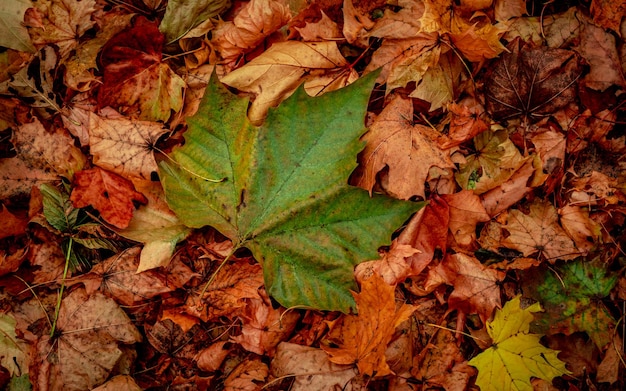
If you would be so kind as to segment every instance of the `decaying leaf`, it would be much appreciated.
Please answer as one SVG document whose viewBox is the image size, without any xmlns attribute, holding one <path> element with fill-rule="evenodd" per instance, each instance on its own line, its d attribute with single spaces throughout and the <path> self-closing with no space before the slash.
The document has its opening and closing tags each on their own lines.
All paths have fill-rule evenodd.
<svg viewBox="0 0 626 391">
<path fill-rule="evenodd" d="M 415 310 L 414 306 L 403 304 L 400 308 L 396 308 L 394 294 L 395 286 L 388 285 L 379 274 L 375 274 L 361 283 L 361 293 L 353 293 L 357 304 L 358 315 L 347 315 L 331 325 L 329 332 L 321 348 L 328 353 L 330 361 L 337 364 L 356 364 L 360 374 L 372 376 L 384 376 L 390 374 L 391 370 L 386 361 L 385 352 L 395 330 L 401 323 L 408 319 Z M 330 347 L 331 343 L 338 347 Z"/>
<path fill-rule="evenodd" d="M 524 117 L 538 116 L 551 113 L 564 106 L 574 99 L 576 92 L 576 83 L 582 75 L 582 68 L 579 55 L 574 51 L 562 49 L 546 49 L 545 47 L 527 48 L 518 44 L 513 47 L 511 52 L 503 54 L 495 64 L 486 78 L 486 86 L 487 109 L 495 119 L 507 119 L 519 116 Z"/>
<path fill-rule="evenodd" d="M 104 75 L 103 82 L 98 94 L 98 103 L 100 107 L 111 106 L 123 112 L 133 118 L 152 121 L 165 121 L 169 119 L 172 111 L 177 112 L 182 108 L 185 83 L 166 63 L 162 62 L 162 51 L 164 43 L 164 37 L 158 29 L 158 25 L 142 16 L 138 16 L 131 27 L 122 31 L 109 40 L 102 50 L 100 57 Z"/>
<path fill-rule="evenodd" d="M 503 308 L 496 312 L 493 320 L 487 323 L 487 330 L 493 342 L 492 346 L 469 361 L 469 364 L 478 369 L 478 376 L 475 383 L 484 391 L 496 391 L 506 389 L 524 391 L 533 391 L 530 378 L 535 377 L 549 381 L 556 377 L 569 373 L 564 363 L 557 358 L 557 352 L 541 345 L 539 341 L 541 335 L 529 334 L 530 324 L 533 320 L 533 313 L 541 311 L 541 307 L 538 302 L 524 309 L 520 308 L 520 296 L 516 296 L 505 304 Z"/>
</svg>

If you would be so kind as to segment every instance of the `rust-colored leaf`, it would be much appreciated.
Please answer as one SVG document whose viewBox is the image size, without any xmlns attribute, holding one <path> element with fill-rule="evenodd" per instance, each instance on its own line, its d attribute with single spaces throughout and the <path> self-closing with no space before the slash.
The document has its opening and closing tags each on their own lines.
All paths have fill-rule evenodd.
<svg viewBox="0 0 626 391">
<path fill-rule="evenodd" d="M 81 208 L 91 205 L 100 212 L 102 218 L 109 223 L 119 228 L 126 228 L 131 220 L 134 207 L 133 202 L 146 203 L 147 199 L 142 194 L 135 191 L 133 183 L 111 172 L 95 167 L 95 168 L 81 171 L 76 173 L 74 180 L 74 186 L 70 198 L 75 208 Z"/>
</svg>

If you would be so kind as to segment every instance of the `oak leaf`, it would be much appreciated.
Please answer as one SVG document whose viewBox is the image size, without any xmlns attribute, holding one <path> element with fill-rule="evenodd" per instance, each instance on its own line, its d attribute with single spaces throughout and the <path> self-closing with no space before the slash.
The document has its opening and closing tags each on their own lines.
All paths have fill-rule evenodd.
<svg viewBox="0 0 626 391">
<path fill-rule="evenodd" d="M 469 364 L 478 369 L 478 376 L 475 383 L 484 391 L 494 391 L 506 389 L 522 391 L 533 391 L 530 378 L 535 377 L 549 381 L 556 377 L 569 373 L 564 363 L 557 358 L 557 352 L 543 346 L 539 342 L 541 335 L 529 333 L 530 324 L 533 320 L 533 313 L 541 311 L 541 306 L 537 303 L 523 309 L 520 306 L 520 296 L 516 296 L 505 304 L 503 308 L 496 312 L 493 320 L 487 323 L 487 331 L 493 342 L 492 346 L 470 360 Z"/>
<path fill-rule="evenodd" d="M 391 100 L 372 124 L 368 132 L 361 138 L 368 143 L 359 156 L 361 174 L 356 181 L 357 185 L 364 188 L 372 193 L 378 175 L 383 169 L 388 168 L 388 180 L 384 187 L 387 192 L 395 197 L 402 199 L 409 199 L 414 196 L 425 197 L 425 183 L 428 178 L 430 168 L 434 166 L 444 169 L 454 169 L 455 167 L 446 151 L 440 149 L 436 142 L 436 136 L 433 130 L 423 125 L 412 124 L 413 108 L 411 101 L 396 94 Z"/>
<path fill-rule="evenodd" d="M 580 255 L 580 249 L 577 248 L 572 240 L 558 223 L 558 215 L 556 209 L 548 202 L 536 200 L 530 206 L 528 215 L 517 209 L 511 210 L 507 218 L 507 224 L 502 227 L 510 234 L 502 242 L 503 246 L 519 251 L 526 257 L 533 255 L 538 257 L 542 256 L 551 261 L 558 259 L 569 260 L 575 258 Z"/>
<path fill-rule="evenodd" d="M 90 112 L 89 117 L 89 137 L 90 151 L 93 156 L 93 163 L 102 168 L 116 173 L 128 179 L 139 178 L 150 180 L 156 175 L 158 168 L 154 156 L 154 148 L 159 138 L 168 131 L 160 124 L 155 122 L 131 120 L 125 117 L 115 118 L 105 118 Z"/>
<path fill-rule="evenodd" d="M 115 174 L 96 167 L 95 168 L 81 171 L 76 173 L 74 179 L 74 187 L 71 193 L 70 199 L 76 208 L 81 208 L 91 205 L 100 212 L 101 216 L 104 220 L 118 228 L 126 228 L 131 220 L 134 207 L 133 202 L 146 203 L 147 199 L 142 194 L 135 191 L 133 183 Z"/>
<path fill-rule="evenodd" d="M 159 121 L 168 121 L 172 111 L 177 112 L 182 108 L 185 83 L 167 64 L 162 61 L 162 51 L 164 43 L 164 37 L 160 32 L 156 23 L 149 21 L 144 16 L 138 16 L 131 27 L 124 30 L 111 38 L 102 49 L 100 60 L 103 70 L 103 82 L 98 94 L 98 103 L 101 108 L 107 106 L 123 109 L 124 113 L 132 117 L 144 120 Z"/>
<path fill-rule="evenodd" d="M 353 293 L 359 315 L 346 315 L 331 324 L 329 333 L 323 341 L 321 347 L 329 356 L 330 361 L 337 364 L 356 364 L 360 374 L 371 376 L 385 376 L 392 373 L 386 361 L 385 352 L 396 328 L 410 317 L 416 308 L 406 303 L 397 308 L 394 295 L 395 287 L 386 283 L 380 275 L 375 274 L 361 283 L 361 293 Z M 331 348 L 331 343 L 338 346 Z"/>
<path fill-rule="evenodd" d="M 161 177 L 168 203 L 184 224 L 193 227 L 211 226 L 233 240 L 235 249 L 246 247 L 263 266 L 265 285 L 268 293 L 286 307 L 297 305 L 313 306 L 320 309 L 339 309 L 347 312 L 354 302 L 349 290 L 354 287 L 353 267 L 358 263 L 376 256 L 378 247 L 388 241 L 390 233 L 422 205 L 379 196 L 369 197 L 367 192 L 347 184 L 348 177 L 355 166 L 355 156 L 361 147 L 358 139 L 363 132 L 363 119 L 368 98 L 376 73 L 347 87 L 312 99 L 301 88 L 276 109 L 270 111 L 264 124 L 259 127 L 251 125 L 246 117 L 247 100 L 235 97 L 213 78 L 196 117 L 189 118 L 185 145 L 172 151 L 171 156 L 177 165 L 164 160 L 161 164 Z"/>
</svg>

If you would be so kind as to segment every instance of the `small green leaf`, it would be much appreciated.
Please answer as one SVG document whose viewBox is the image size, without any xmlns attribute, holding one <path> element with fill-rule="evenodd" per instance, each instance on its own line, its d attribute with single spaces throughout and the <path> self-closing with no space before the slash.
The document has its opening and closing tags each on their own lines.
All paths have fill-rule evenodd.
<svg viewBox="0 0 626 391">
<path fill-rule="evenodd" d="M 529 333 L 530 324 L 533 319 L 533 313 L 542 311 L 538 302 L 524 309 L 520 308 L 520 296 L 516 296 L 505 304 L 502 309 L 496 311 L 493 321 L 487 323 L 487 332 L 493 341 L 493 345 L 470 360 L 469 364 L 477 368 L 478 372 L 476 383 L 482 391 L 499 391 L 503 390 L 522 391 L 533 391 L 530 379 L 534 377 L 550 381 L 555 377 L 569 373 L 564 363 L 557 358 L 558 352 L 543 346 L 539 342 L 541 335 Z"/>
<path fill-rule="evenodd" d="M 538 320 L 536 326 L 539 331 L 543 332 L 571 334 L 578 331 L 585 331 L 601 350 L 612 338 L 612 327 L 616 324 L 614 319 L 599 299 L 607 296 L 618 281 L 618 273 L 609 273 L 604 264 L 599 260 L 586 261 L 583 258 L 562 264 L 551 269 L 543 268 L 534 272 L 529 272 L 524 276 L 525 286 L 525 291 L 534 298 L 541 301 L 547 311 Z"/>
<path fill-rule="evenodd" d="M 246 116 L 248 101 L 234 96 L 212 77 L 197 114 L 188 120 L 189 127 L 185 135 L 185 145 L 174 150 L 170 156 L 177 164 L 165 161 L 161 163 L 161 178 L 168 204 L 184 224 L 191 227 L 213 226 L 234 242 L 236 248 L 248 247 L 263 266 L 266 288 L 273 297 L 286 307 L 301 305 L 319 309 L 348 311 L 355 301 L 349 291 L 356 288 L 353 278 L 353 267 L 360 262 L 377 257 L 377 249 L 390 241 L 391 233 L 424 204 L 400 201 L 381 196 L 370 197 L 365 190 L 347 185 L 347 179 L 356 166 L 356 156 L 363 146 L 359 139 L 364 132 L 363 119 L 376 74 L 372 74 L 343 89 L 311 99 L 301 87 L 277 108 L 270 110 L 264 124 L 258 127 L 251 125 Z"/>
<path fill-rule="evenodd" d="M 69 233 L 76 226 L 80 209 L 74 208 L 67 193 L 62 192 L 52 185 L 47 184 L 43 184 L 39 187 L 43 198 L 43 212 L 46 219 L 50 225 L 62 232 Z"/>
</svg>

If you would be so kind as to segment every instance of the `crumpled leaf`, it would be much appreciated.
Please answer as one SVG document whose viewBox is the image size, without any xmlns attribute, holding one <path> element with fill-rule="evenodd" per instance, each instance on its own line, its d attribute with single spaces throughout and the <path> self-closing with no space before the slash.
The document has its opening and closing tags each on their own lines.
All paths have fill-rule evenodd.
<svg viewBox="0 0 626 391">
<path fill-rule="evenodd" d="M 164 43 L 164 37 L 158 29 L 157 25 L 140 15 L 134 21 L 133 26 L 119 33 L 109 40 L 102 50 L 100 57 L 104 75 L 103 82 L 98 94 L 98 103 L 100 107 L 111 106 L 115 108 L 123 108 L 124 113 L 134 118 L 152 121 L 168 121 L 172 111 L 177 112 L 182 108 L 185 83 L 166 63 L 162 62 L 162 51 Z"/>
<path fill-rule="evenodd" d="M 286 307 L 302 305 L 323 309 L 339 309 L 347 312 L 354 301 L 348 291 L 354 287 L 353 268 L 356 263 L 376 257 L 378 247 L 389 240 L 390 233 L 422 205 L 381 197 L 370 198 L 364 190 L 347 185 L 347 178 L 355 166 L 354 157 L 360 148 L 358 137 L 364 132 L 362 123 L 369 92 L 373 83 L 373 75 L 354 85 L 313 99 L 300 89 L 275 110 L 271 110 L 264 125 L 260 127 L 251 126 L 245 115 L 248 100 L 235 97 L 212 78 L 198 114 L 189 120 L 185 146 L 172 150 L 171 157 L 177 164 L 162 161 L 161 178 L 169 206 L 185 224 L 191 227 L 212 226 L 235 242 L 235 248 L 248 247 L 263 266 L 266 287 L 269 294 Z"/>
<path fill-rule="evenodd" d="M 89 129 L 90 151 L 93 156 L 93 164 L 116 173 L 129 179 L 138 178 L 149 180 L 156 175 L 158 168 L 154 156 L 154 147 L 161 136 L 168 130 L 156 122 L 131 120 L 125 117 L 115 118 L 105 118 L 90 112 L 89 117 Z"/>
<path fill-rule="evenodd" d="M 356 364 L 360 374 L 371 376 L 385 376 L 392 373 L 385 357 L 385 352 L 396 328 L 411 316 L 416 307 L 404 303 L 400 308 L 396 308 L 394 292 L 396 286 L 388 285 L 379 274 L 375 274 L 361 283 L 361 293 L 353 293 L 357 304 L 358 315 L 346 315 L 330 325 L 330 330 L 320 346 L 328 354 L 331 362 L 338 364 Z M 330 347 L 331 343 L 339 347 Z"/>
<path fill-rule="evenodd" d="M 183 36 L 189 31 L 205 20 L 212 18 L 220 14 L 229 8 L 231 4 L 230 0 L 170 0 L 167 4 L 166 10 L 162 20 L 159 26 L 160 31 L 165 35 L 167 44 L 175 41 Z"/>
<path fill-rule="evenodd" d="M 287 41 L 274 44 L 260 55 L 242 67 L 231 72 L 222 78 L 222 82 L 239 90 L 255 94 L 256 96 L 249 109 L 248 116 L 253 124 L 259 125 L 265 117 L 269 108 L 277 106 L 283 100 L 288 97 L 305 81 L 305 88 L 312 97 L 321 91 L 331 91 L 347 85 L 355 80 L 359 76 L 347 67 L 349 65 L 338 49 L 336 42 L 329 41 L 315 42 Z M 326 73 L 335 70 L 339 72 L 330 73 L 331 78 L 320 86 L 311 88 L 310 84 L 319 83 L 318 78 Z"/>
<path fill-rule="evenodd" d="M 476 383 L 482 391 L 516 390 L 521 391 L 533 391 L 530 378 L 535 377 L 549 381 L 556 377 L 569 373 L 564 363 L 557 358 L 557 352 L 540 344 L 541 335 L 529 333 L 530 324 L 533 320 L 533 313 L 541 311 L 541 306 L 537 303 L 523 309 L 520 306 L 520 296 L 516 296 L 505 304 L 503 308 L 496 312 L 493 320 L 487 323 L 487 332 L 492 339 L 493 345 L 470 360 L 469 364 L 479 369 Z"/>
<path fill-rule="evenodd" d="M 27 9 L 33 6 L 30 0 L 13 0 L 11 1 L 5 1 L 0 4 L 0 46 L 20 51 L 31 52 L 36 52 L 27 29 L 24 25 L 24 16 Z"/>
<path fill-rule="evenodd" d="M 524 291 L 541 301 L 546 311 L 534 325 L 538 331 L 552 334 L 561 333 L 568 335 L 578 331 L 586 332 L 599 349 L 603 349 L 612 339 L 615 321 L 608 310 L 599 299 L 606 297 L 618 282 L 619 273 L 610 273 L 599 259 L 588 261 L 579 258 L 578 260 L 561 264 L 552 269 L 544 268 L 527 272 L 524 276 Z"/>
<path fill-rule="evenodd" d="M 147 199 L 142 194 L 135 191 L 133 183 L 113 173 L 95 167 L 95 168 L 78 172 L 74 178 L 74 186 L 71 193 L 70 199 L 76 208 L 81 208 L 91 205 L 100 212 L 102 218 L 109 223 L 119 228 L 126 228 L 131 220 L 134 207 L 133 202 L 146 203 Z"/>
<path fill-rule="evenodd" d="M 398 95 L 393 97 L 362 138 L 368 144 L 359 156 L 361 175 L 357 177 L 357 185 L 366 189 L 372 193 L 378 175 L 381 170 L 388 168 L 388 178 L 383 187 L 387 192 L 397 198 L 407 199 L 417 195 L 425 198 L 425 183 L 428 178 L 430 168 L 434 166 L 444 169 L 451 169 L 455 168 L 447 152 L 439 148 L 434 131 L 425 126 L 412 124 L 413 108 L 411 101 Z"/>
<path fill-rule="evenodd" d="M 228 70 L 232 69 L 242 55 L 258 46 L 265 38 L 289 22 L 291 15 L 289 8 L 283 1 L 269 0 L 252 0 L 236 15 L 232 22 L 224 22 L 218 25 L 212 33 L 211 44 L 225 62 Z"/>
<path fill-rule="evenodd" d="M 54 339 L 45 334 L 38 342 L 36 359 L 38 364 L 37 383 L 51 390 L 59 389 L 77 391 L 94 388 L 106 380 L 123 353 L 119 344 L 133 344 L 141 341 L 141 335 L 123 310 L 111 299 L 98 292 L 89 295 L 81 287 L 70 293 L 63 299 L 57 322 L 58 337 Z"/>
<path fill-rule="evenodd" d="M 489 20 L 477 24 L 476 19 L 472 19 L 471 23 L 463 19 L 455 13 L 451 23 L 452 30 L 450 34 L 450 39 L 454 45 L 468 61 L 475 62 L 483 61 L 487 59 L 495 58 L 503 52 L 505 48 L 500 41 L 500 37 L 506 30 L 500 26 L 493 25 Z"/>
<path fill-rule="evenodd" d="M 507 224 L 502 227 L 511 234 L 501 241 L 502 245 L 519 251 L 526 257 L 534 255 L 553 261 L 560 259 L 566 260 L 573 259 L 580 255 L 580 251 L 571 239 L 559 225 L 557 211 L 550 203 L 537 199 L 529 206 L 530 212 L 526 214 L 517 209 L 511 210 L 507 218 Z"/>
<path fill-rule="evenodd" d="M 59 54 L 61 58 L 67 57 L 70 53 L 78 44 L 78 39 L 95 25 L 95 21 L 91 18 L 96 9 L 96 0 L 40 0 L 33 3 L 38 16 L 36 19 L 41 20 L 41 25 L 31 27 L 29 32 L 33 42 L 37 47 L 53 44 L 59 48 Z"/>
<path fill-rule="evenodd" d="M 508 53 L 503 54 L 490 69 L 489 74 L 485 77 L 486 105 L 488 110 L 494 118 L 502 120 L 520 116 L 526 117 L 553 113 L 576 98 L 576 84 L 582 73 L 581 61 L 579 55 L 571 50 L 540 47 L 534 48 L 523 47 L 519 43 Z"/>
</svg>

